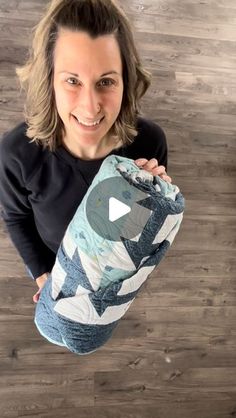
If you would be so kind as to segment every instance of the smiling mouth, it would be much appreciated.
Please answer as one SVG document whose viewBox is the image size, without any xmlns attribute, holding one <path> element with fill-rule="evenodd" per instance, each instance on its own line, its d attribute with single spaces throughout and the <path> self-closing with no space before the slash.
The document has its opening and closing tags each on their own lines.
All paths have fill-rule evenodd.
<svg viewBox="0 0 236 418">
<path fill-rule="evenodd" d="M 106 117 L 104 116 L 100 119 L 96 121 L 93 123 L 88 123 L 80 121 L 76 116 L 72 115 L 75 120 L 76 120 L 78 124 L 86 128 L 94 128 L 100 125 L 103 120 Z"/>
</svg>

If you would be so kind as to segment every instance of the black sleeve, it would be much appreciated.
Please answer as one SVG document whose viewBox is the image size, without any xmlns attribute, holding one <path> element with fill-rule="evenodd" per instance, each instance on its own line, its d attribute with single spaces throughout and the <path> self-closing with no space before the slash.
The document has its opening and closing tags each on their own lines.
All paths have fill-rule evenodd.
<svg viewBox="0 0 236 418">
<path fill-rule="evenodd" d="M 55 255 L 44 243 L 38 233 L 34 220 L 34 215 L 28 197 L 30 192 L 25 187 L 22 177 L 21 168 L 16 158 L 9 148 L 7 142 L 7 138 L 3 138 L 0 144 L 0 191 L 1 213 L 12 241 L 23 260 L 35 279 L 46 272 L 50 272 L 55 260 Z"/>
<path fill-rule="evenodd" d="M 157 148 L 156 153 L 156 157 L 155 157 L 158 161 L 158 165 L 162 165 L 165 166 L 167 173 L 168 166 L 167 168 L 168 162 L 168 148 L 167 143 L 166 136 L 162 128 L 158 127 L 159 129 L 159 139 Z"/>
<path fill-rule="evenodd" d="M 133 143 L 129 148 L 129 153 L 127 156 L 134 159 L 141 158 L 145 158 L 149 160 L 152 158 L 156 158 L 158 161 L 158 165 L 164 165 L 167 173 L 168 155 L 168 148 L 167 143 L 166 136 L 162 128 L 155 122 L 151 120 L 141 117 L 139 117 L 137 126 L 138 134 Z"/>
</svg>

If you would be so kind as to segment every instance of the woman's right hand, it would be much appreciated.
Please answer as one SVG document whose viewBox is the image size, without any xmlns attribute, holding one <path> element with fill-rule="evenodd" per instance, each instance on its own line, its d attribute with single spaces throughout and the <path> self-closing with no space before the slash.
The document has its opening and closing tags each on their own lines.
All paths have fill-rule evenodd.
<svg viewBox="0 0 236 418">
<path fill-rule="evenodd" d="M 38 284 L 39 290 L 33 295 L 33 299 L 34 303 L 37 303 L 39 299 L 41 291 L 48 277 L 49 273 L 44 273 L 43 275 L 39 276 L 36 280 L 37 286 Z"/>
</svg>

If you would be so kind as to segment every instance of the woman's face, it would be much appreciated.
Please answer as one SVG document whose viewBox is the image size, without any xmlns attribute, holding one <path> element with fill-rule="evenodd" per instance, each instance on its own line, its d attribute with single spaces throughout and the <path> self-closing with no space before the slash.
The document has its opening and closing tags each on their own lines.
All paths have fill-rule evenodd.
<svg viewBox="0 0 236 418">
<path fill-rule="evenodd" d="M 74 32 L 69 30 L 61 29 L 56 42 L 54 54 L 54 77 L 53 81 L 57 110 L 64 124 L 65 130 L 65 135 L 64 142 L 68 147 L 71 150 L 79 156 L 81 150 L 88 149 L 93 150 L 95 158 L 98 149 L 108 144 L 108 132 L 116 120 L 120 112 L 123 94 L 122 62 L 118 43 L 113 35 L 104 35 L 93 39 L 85 32 L 80 31 Z"/>
</svg>

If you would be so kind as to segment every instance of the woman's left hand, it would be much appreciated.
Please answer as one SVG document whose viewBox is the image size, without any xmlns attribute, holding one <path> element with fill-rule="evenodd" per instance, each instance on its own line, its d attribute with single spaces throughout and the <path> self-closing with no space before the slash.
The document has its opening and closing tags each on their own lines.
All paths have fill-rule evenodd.
<svg viewBox="0 0 236 418">
<path fill-rule="evenodd" d="M 136 160 L 134 160 L 134 161 L 138 167 L 143 169 L 149 172 L 154 176 L 158 175 L 160 177 L 164 180 L 171 183 L 172 181 L 171 177 L 168 176 L 165 170 L 165 167 L 161 165 L 162 166 L 158 166 L 158 160 L 154 158 L 153 158 L 150 160 L 148 160 L 144 158 L 140 158 Z"/>
</svg>

